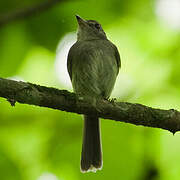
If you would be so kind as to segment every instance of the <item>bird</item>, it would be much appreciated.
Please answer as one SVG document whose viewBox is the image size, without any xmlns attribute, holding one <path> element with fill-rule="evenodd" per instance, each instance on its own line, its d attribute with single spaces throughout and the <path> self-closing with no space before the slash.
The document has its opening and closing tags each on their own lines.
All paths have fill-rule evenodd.
<svg viewBox="0 0 180 180">
<path fill-rule="evenodd" d="M 77 15 L 76 16 L 78 26 L 77 37 L 77 41 L 73 44 L 68 53 L 67 64 L 67 68 L 72 84 L 73 90 L 79 98 L 82 98 L 86 100 L 90 103 L 95 106 L 98 99 L 102 99 L 107 100 L 110 96 L 114 86 L 121 64 L 120 56 L 117 48 L 107 37 L 100 23 L 95 20 L 86 20 Z M 88 115 L 84 115 L 83 141 L 82 145 L 81 160 L 81 167 L 80 165 L 81 172 L 95 172 L 102 169 L 103 162 L 102 159 L 102 150 L 99 117 L 98 119 L 97 115 L 90 114 Z"/>
</svg>

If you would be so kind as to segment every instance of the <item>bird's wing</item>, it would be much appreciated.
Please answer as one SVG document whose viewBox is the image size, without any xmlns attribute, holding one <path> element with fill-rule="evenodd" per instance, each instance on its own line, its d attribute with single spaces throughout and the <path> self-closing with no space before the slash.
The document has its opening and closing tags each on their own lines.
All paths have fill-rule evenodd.
<svg viewBox="0 0 180 180">
<path fill-rule="evenodd" d="M 70 78 L 72 81 L 72 66 L 73 54 L 73 50 L 74 48 L 73 47 L 77 44 L 75 43 L 70 49 L 68 54 L 67 63 L 67 67 Z"/>
<path fill-rule="evenodd" d="M 115 56 L 118 68 L 118 72 L 119 74 L 119 70 L 121 67 L 121 62 L 120 55 L 116 46 L 114 45 L 115 52 Z"/>
</svg>

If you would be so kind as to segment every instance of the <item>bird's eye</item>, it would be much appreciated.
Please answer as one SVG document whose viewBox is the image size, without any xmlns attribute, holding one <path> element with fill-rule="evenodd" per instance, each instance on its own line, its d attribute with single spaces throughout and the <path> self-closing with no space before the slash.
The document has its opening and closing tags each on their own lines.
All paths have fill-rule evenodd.
<svg viewBox="0 0 180 180">
<path fill-rule="evenodd" d="M 97 28 L 95 29 L 100 29 L 100 24 L 96 23 L 94 26 Z"/>
</svg>

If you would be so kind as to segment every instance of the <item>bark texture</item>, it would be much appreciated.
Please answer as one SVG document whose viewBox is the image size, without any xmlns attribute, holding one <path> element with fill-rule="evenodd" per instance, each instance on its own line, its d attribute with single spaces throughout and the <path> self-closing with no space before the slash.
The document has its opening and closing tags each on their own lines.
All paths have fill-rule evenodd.
<svg viewBox="0 0 180 180">
<path fill-rule="evenodd" d="M 144 105 L 125 102 L 118 102 L 102 100 L 98 100 L 96 107 L 93 106 L 89 103 L 77 97 L 76 94 L 69 92 L 66 90 L 59 90 L 55 88 L 47 87 L 25 82 L 20 81 L 16 81 L 2 78 L 0 78 L 0 97 L 6 98 L 10 102 L 12 106 L 17 102 L 25 104 L 33 105 L 55 109 L 70 112 L 81 114 L 90 115 L 96 115 L 101 118 L 124 122 L 133 124 L 165 129 L 170 131 L 170 132 L 174 133 L 180 130 L 180 112 L 174 109 L 166 110 L 158 109 L 149 107 Z"/>
</svg>

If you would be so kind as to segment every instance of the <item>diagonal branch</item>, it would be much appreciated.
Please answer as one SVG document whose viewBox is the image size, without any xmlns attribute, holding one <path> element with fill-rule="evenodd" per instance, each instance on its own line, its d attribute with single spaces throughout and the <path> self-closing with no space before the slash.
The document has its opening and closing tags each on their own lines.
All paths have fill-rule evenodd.
<svg viewBox="0 0 180 180">
<path fill-rule="evenodd" d="M 2 78 L 0 78 L 0 97 L 6 98 L 11 104 L 11 105 L 15 105 L 16 101 L 20 103 L 33 105 L 51 108 L 69 112 L 72 112 L 80 114 L 93 114 L 97 115 L 102 118 L 107 119 L 129 123 L 137 125 L 142 125 L 144 126 L 160 128 L 168 130 L 173 133 L 180 131 L 180 112 L 172 109 L 166 110 L 157 109 L 145 106 L 140 104 L 136 104 L 124 102 L 111 102 L 102 100 L 97 103 L 97 109 L 88 103 L 83 100 L 78 99 L 76 95 L 65 90 L 60 90 L 53 88 L 38 85 L 24 82 L 11 80 Z"/>
<path fill-rule="evenodd" d="M 31 16 L 37 15 L 42 12 L 47 10 L 48 9 L 52 7 L 58 3 L 65 1 L 63 0 L 46 0 L 39 4 L 33 5 L 29 7 L 22 9 L 17 10 L 14 12 L 13 12 L 6 14 L 0 16 L 0 27 L 6 24 L 7 24 L 12 21 L 25 18 Z"/>
</svg>

